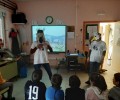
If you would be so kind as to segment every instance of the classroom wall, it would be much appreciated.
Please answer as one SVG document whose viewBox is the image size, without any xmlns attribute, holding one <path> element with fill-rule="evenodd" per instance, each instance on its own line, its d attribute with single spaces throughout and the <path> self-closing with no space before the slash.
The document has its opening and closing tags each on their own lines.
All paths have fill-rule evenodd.
<svg viewBox="0 0 120 100">
<path fill-rule="evenodd" d="M 84 38 L 83 22 L 86 21 L 100 21 L 119 20 L 120 18 L 120 14 L 118 13 L 120 8 L 119 3 L 120 5 L 120 1 L 118 0 L 25 0 L 27 1 L 22 0 L 17 2 L 18 8 L 17 12 L 24 12 L 29 23 L 25 24 L 18 25 L 20 32 L 22 42 L 23 52 L 25 52 L 29 53 L 30 47 L 32 42 L 31 35 L 31 25 L 36 24 L 41 25 L 46 25 L 45 18 L 48 16 L 52 16 L 54 19 L 54 23 L 53 21 L 52 25 L 65 24 L 63 25 L 74 26 L 75 28 L 75 38 L 73 39 L 67 39 L 67 49 L 68 49 L 72 52 L 73 52 L 75 48 L 81 51 L 83 51 L 83 44 Z M 61 58 L 66 56 L 63 54 L 56 54 L 54 55 L 50 55 L 50 58 L 54 58 L 55 59 L 59 57 Z M 105 15 L 102 15 L 103 14 Z"/>
<path fill-rule="evenodd" d="M 0 12 L 5 14 L 2 15 L 4 19 L 5 25 L 3 25 L 5 29 L 3 32 L 4 32 L 3 35 L 5 39 L 6 40 L 2 40 L 5 41 L 5 44 L 4 44 L 7 49 L 8 47 L 11 51 L 11 39 L 9 37 L 9 33 L 12 27 L 13 29 L 14 26 L 11 22 L 11 15 L 13 12 L 13 11 L 0 5 Z"/>
<path fill-rule="evenodd" d="M 19 1 L 17 2 L 18 8 L 17 12 L 24 12 L 26 15 L 28 22 L 27 24 L 23 25 L 18 25 L 20 30 L 21 30 L 21 34 L 22 42 L 25 43 L 27 42 L 27 45 L 24 46 L 25 50 L 25 51 L 29 52 L 29 50 L 31 43 L 31 25 L 34 24 L 46 24 L 45 19 L 48 16 L 52 16 L 54 19 L 53 25 L 60 24 L 64 24 L 70 26 L 75 26 L 75 38 L 73 39 L 68 39 L 67 42 L 67 48 L 72 51 L 74 51 L 74 48 L 76 48 L 82 51 L 83 47 L 83 35 L 84 35 L 83 31 L 80 30 L 83 29 L 83 22 L 86 21 L 98 21 L 115 20 L 119 20 L 120 18 L 120 14 L 118 13 L 120 8 L 119 3 L 120 5 L 120 1 L 118 0 L 27 0 L 25 1 Z M 106 15 L 98 15 L 99 12 L 99 14 L 103 13 Z"/>
</svg>

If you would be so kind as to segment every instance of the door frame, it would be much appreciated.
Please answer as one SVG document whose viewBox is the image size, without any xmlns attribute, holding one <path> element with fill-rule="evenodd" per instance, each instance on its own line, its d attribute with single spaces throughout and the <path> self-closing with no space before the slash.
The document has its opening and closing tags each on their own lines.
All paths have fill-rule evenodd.
<svg viewBox="0 0 120 100">
<path fill-rule="evenodd" d="M 100 23 L 107 22 L 105 23 L 110 22 L 117 22 L 119 20 L 109 20 L 105 21 L 84 21 L 83 24 L 83 51 L 89 51 L 88 45 L 87 47 L 85 43 L 86 41 L 86 29 L 87 31 L 86 26 L 89 25 L 87 26 L 92 25 L 94 25 L 92 26 L 97 25 L 98 25 L 98 30 L 99 32 Z"/>
</svg>

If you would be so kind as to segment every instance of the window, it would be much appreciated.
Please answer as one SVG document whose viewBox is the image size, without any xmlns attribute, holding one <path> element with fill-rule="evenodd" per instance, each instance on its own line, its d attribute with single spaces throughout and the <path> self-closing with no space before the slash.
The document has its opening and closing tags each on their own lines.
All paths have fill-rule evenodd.
<svg viewBox="0 0 120 100">
<path fill-rule="evenodd" d="M 2 39 L 4 43 L 4 47 L 5 46 L 5 42 L 4 29 L 4 19 L 3 12 L 0 12 L 0 39 Z"/>
</svg>

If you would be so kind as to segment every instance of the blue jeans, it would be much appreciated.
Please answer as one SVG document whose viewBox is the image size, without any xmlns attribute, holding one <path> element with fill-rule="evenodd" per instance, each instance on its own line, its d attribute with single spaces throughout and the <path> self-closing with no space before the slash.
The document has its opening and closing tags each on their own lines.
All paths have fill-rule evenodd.
<svg viewBox="0 0 120 100">
<path fill-rule="evenodd" d="M 45 63 L 43 64 L 35 64 L 34 66 L 35 70 L 40 69 L 41 66 L 43 66 L 47 72 L 48 76 L 49 74 L 49 78 L 51 81 L 52 74 L 51 69 L 49 63 Z"/>
<path fill-rule="evenodd" d="M 96 62 L 90 62 L 89 74 L 89 78 L 90 77 L 92 73 L 97 72 L 95 73 L 99 73 L 99 71 L 100 63 Z"/>
</svg>

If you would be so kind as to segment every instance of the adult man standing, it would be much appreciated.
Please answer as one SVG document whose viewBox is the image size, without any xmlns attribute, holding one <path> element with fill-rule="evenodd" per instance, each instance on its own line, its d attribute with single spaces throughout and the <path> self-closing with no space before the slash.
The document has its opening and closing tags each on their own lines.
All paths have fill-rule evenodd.
<svg viewBox="0 0 120 100">
<path fill-rule="evenodd" d="M 94 35 L 95 41 L 93 41 L 90 45 L 89 50 L 90 48 L 88 60 L 90 63 L 89 73 L 89 77 L 90 77 L 92 73 L 97 72 L 99 73 L 99 69 L 101 64 L 103 63 L 106 52 L 106 43 L 105 42 L 101 40 L 101 34 L 99 33 L 95 33 Z M 90 84 L 90 81 L 89 80 L 84 83 L 89 84 Z"/>
<path fill-rule="evenodd" d="M 50 52 L 54 52 L 53 51 L 50 45 L 46 40 L 45 42 L 45 38 L 44 35 L 43 30 L 38 30 L 36 36 L 37 41 L 34 41 L 31 46 L 30 53 L 33 54 L 34 52 L 34 68 L 37 69 L 39 69 L 42 65 L 44 67 L 48 74 L 50 79 L 51 79 L 52 74 L 48 59 L 48 52 L 47 51 L 49 48 Z"/>
</svg>

